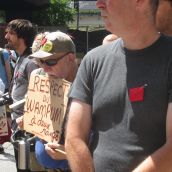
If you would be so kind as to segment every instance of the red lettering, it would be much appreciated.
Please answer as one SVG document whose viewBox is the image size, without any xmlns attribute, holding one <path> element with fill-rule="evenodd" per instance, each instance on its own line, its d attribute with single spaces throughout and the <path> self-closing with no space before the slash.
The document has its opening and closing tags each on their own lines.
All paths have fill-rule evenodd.
<svg viewBox="0 0 172 172">
<path fill-rule="evenodd" d="M 33 88 L 29 88 L 29 91 L 34 91 L 32 92 L 38 91 L 38 86 L 40 79 L 41 78 L 37 75 L 35 75 L 34 80 L 33 84 L 34 82 Z"/>
<path fill-rule="evenodd" d="M 50 91 L 50 81 L 48 80 L 46 80 L 45 85 L 47 90 L 44 92 L 49 93 Z"/>
<path fill-rule="evenodd" d="M 45 80 L 43 79 L 41 79 L 40 84 L 40 92 L 44 93 L 45 91 Z"/>
</svg>

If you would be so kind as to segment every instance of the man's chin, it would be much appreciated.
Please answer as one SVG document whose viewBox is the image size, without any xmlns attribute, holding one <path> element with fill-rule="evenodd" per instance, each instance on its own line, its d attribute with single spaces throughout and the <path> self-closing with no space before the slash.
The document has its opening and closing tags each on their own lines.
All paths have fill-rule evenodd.
<svg viewBox="0 0 172 172">
<path fill-rule="evenodd" d="M 10 47 L 10 48 L 15 50 L 15 48 L 11 42 L 8 42 L 8 44 Z"/>
<path fill-rule="evenodd" d="M 106 30 L 111 31 L 112 29 L 112 24 L 109 22 L 105 20 L 104 21 L 104 26 Z"/>
</svg>

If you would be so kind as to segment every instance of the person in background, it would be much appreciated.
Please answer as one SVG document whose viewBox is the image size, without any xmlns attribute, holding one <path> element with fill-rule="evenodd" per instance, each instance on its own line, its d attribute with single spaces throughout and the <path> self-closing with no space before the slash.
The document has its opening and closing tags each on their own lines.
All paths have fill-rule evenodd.
<svg viewBox="0 0 172 172">
<path fill-rule="evenodd" d="M 72 100 L 69 110 L 66 132 L 65 148 L 70 166 L 72 171 L 77 172 L 161 172 L 172 172 L 172 127 L 171 123 L 172 119 L 172 38 L 162 34 L 157 29 L 155 23 L 156 13 L 158 6 L 158 0 L 129 0 L 125 1 L 117 0 L 97 0 L 96 4 L 100 11 L 105 24 L 106 29 L 112 33 L 117 34 L 119 38 L 112 44 L 100 46 L 94 49 L 87 54 L 82 61 L 80 66 L 69 96 Z M 93 131 L 93 135 L 89 144 L 91 130 Z"/>
<path fill-rule="evenodd" d="M 9 87 L 11 80 L 11 73 L 10 62 L 9 55 L 6 49 L 4 49 L 0 48 L 0 76 L 2 80 L 5 85 L 5 93 L 8 92 Z"/>
<path fill-rule="evenodd" d="M 5 86 L 1 78 L 0 79 L 0 98 L 1 98 L 5 91 Z M 0 136 L 0 154 L 4 153 L 4 149 L 2 145 L 4 143 L 3 138 L 5 136 Z M 5 110 L 5 106 L 0 106 L 0 118 L 1 120 L 3 116 L 4 117 Z"/>
<path fill-rule="evenodd" d="M 71 38 L 66 34 L 60 31 L 55 31 L 57 32 L 48 32 L 42 33 L 37 35 L 35 40 L 33 43 L 32 47 L 32 51 L 34 52 L 30 57 L 30 58 L 34 58 L 41 68 L 39 69 L 34 70 L 32 73 L 43 75 L 48 75 L 64 79 L 72 83 L 74 79 L 78 68 L 76 58 L 75 51 L 75 46 Z M 44 167 L 48 169 L 48 172 L 66 172 L 70 171 L 68 165 L 65 154 L 61 154 L 61 153 L 55 150 L 56 149 L 60 149 L 64 150 L 64 138 L 62 137 L 61 141 L 60 139 L 60 144 L 54 143 L 46 143 L 45 141 L 41 140 L 37 140 L 36 143 L 35 152 L 38 162 Z"/>
<path fill-rule="evenodd" d="M 17 59 L 17 55 L 14 50 L 12 50 L 9 44 L 5 44 L 4 48 L 6 49 L 8 53 L 10 58 L 10 63 L 11 71 L 12 77 L 13 75 L 15 66 Z"/>
<path fill-rule="evenodd" d="M 109 34 L 105 36 L 102 42 L 102 44 L 105 44 L 110 43 L 118 38 L 118 36 L 114 34 Z"/>
<path fill-rule="evenodd" d="M 159 4 L 156 16 L 156 25 L 158 30 L 162 33 L 167 34 L 167 35 L 172 36 L 172 0 L 159 0 Z"/>
<path fill-rule="evenodd" d="M 13 104 L 14 103 L 20 100 L 24 99 L 25 95 L 27 92 L 28 85 L 31 72 L 38 67 L 33 60 L 29 59 L 28 57 L 31 53 L 31 47 L 34 40 L 35 34 L 36 36 L 36 31 L 31 22 L 27 20 L 23 19 L 16 19 L 11 21 L 7 24 L 5 38 L 6 39 L 10 47 L 16 51 L 18 55 L 19 56 L 15 67 L 12 83 L 12 87 L 11 96 L 13 100 Z M 15 132 L 18 127 L 19 124 L 20 126 L 22 116 L 23 116 L 24 105 L 23 104 L 15 108 L 13 108 L 11 113 L 12 123 L 11 128 L 12 126 L 12 131 Z M 30 171 L 28 170 L 19 170 L 18 167 L 18 151 L 15 147 L 14 151 L 15 151 L 16 164 L 18 172 L 23 171 Z"/>
</svg>

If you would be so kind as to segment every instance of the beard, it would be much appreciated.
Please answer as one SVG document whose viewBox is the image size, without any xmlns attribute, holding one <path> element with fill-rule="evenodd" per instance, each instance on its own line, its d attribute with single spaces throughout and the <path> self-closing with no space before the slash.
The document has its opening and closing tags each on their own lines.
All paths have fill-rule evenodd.
<svg viewBox="0 0 172 172">
<path fill-rule="evenodd" d="M 9 40 L 7 44 L 9 45 L 10 49 L 15 50 L 15 46 L 11 43 L 13 42 L 9 42 Z"/>
</svg>

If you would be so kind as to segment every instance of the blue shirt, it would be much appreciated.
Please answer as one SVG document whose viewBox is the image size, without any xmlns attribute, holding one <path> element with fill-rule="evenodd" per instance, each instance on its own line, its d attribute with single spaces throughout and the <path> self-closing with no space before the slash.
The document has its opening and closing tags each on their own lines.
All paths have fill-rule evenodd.
<svg viewBox="0 0 172 172">
<path fill-rule="evenodd" d="M 5 64 L 3 64 L 3 59 L 1 59 L 0 62 L 0 77 L 5 85 L 6 90 L 8 87 L 8 80 L 6 71 L 5 66 Z M 9 55 L 8 51 L 4 49 L 3 51 L 2 49 L 2 56 L 0 58 L 4 58 L 4 62 L 9 61 Z"/>
<path fill-rule="evenodd" d="M 67 160 L 55 160 L 50 157 L 45 150 L 44 143 L 42 141 L 38 140 L 36 142 L 35 148 L 35 152 L 37 160 L 38 160 L 39 164 L 46 168 L 53 169 L 60 169 L 64 170 L 69 169 L 68 162 Z"/>
</svg>

